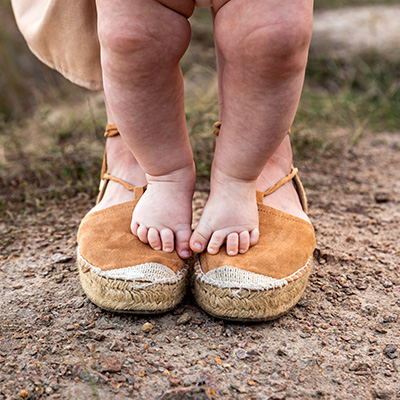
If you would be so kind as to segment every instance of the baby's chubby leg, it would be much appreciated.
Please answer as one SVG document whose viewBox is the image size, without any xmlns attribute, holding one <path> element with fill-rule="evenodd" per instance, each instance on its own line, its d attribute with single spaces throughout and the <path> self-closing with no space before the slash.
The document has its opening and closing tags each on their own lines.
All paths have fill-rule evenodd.
<svg viewBox="0 0 400 400">
<path fill-rule="evenodd" d="M 232 255 L 244 252 L 258 241 L 258 214 L 255 196 L 257 179 L 285 137 L 293 121 L 301 93 L 312 30 L 312 0 L 296 0 L 292 1 L 268 0 L 213 0 L 215 13 L 214 32 L 218 50 L 225 63 L 220 83 L 223 87 L 221 102 L 223 106 L 221 115 L 222 127 L 217 141 L 212 169 L 210 197 L 198 226 L 190 240 L 191 248 L 198 252 L 207 248 L 211 254 L 217 253 L 221 245 L 226 242 L 227 254 Z"/>
<path fill-rule="evenodd" d="M 175 247 L 182 258 L 190 257 L 189 239 L 191 234 L 191 202 L 195 181 L 195 171 L 192 154 L 187 134 L 184 110 L 183 79 L 179 61 L 186 50 L 190 39 L 190 26 L 187 19 L 193 11 L 193 0 L 137 0 L 133 1 L 115 0 L 97 0 L 98 20 L 98 31 L 101 47 L 104 89 L 108 104 L 122 137 L 146 174 L 148 188 L 134 210 L 131 227 L 133 234 L 137 235 L 141 241 L 148 243 L 156 250 L 173 251 Z"/>
</svg>

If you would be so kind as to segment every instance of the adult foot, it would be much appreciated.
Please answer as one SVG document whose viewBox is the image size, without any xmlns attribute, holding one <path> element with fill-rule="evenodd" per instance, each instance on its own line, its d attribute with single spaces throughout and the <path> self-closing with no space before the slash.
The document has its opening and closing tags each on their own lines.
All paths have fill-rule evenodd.
<svg viewBox="0 0 400 400">
<path fill-rule="evenodd" d="M 256 189 L 260 191 L 265 191 L 274 185 L 287 175 L 289 174 L 292 164 L 292 153 L 289 136 L 287 136 L 267 163 L 257 180 Z M 266 205 L 302 219 L 308 222 L 311 222 L 302 207 L 299 197 L 292 180 L 291 180 L 271 194 L 264 197 L 263 203 Z"/>
<path fill-rule="evenodd" d="M 121 136 L 120 135 L 107 139 L 107 157 L 108 169 L 110 174 L 123 180 L 133 186 L 141 186 L 146 185 L 147 182 L 145 174 L 135 158 L 125 144 Z M 102 199 L 89 213 L 97 211 L 119 204 L 133 200 L 134 196 L 132 192 L 128 190 L 122 185 L 113 181 L 109 181 L 106 190 Z"/>
<path fill-rule="evenodd" d="M 228 255 L 235 255 L 239 253 L 245 253 L 249 248 L 257 243 L 259 237 L 258 224 L 258 214 L 255 191 L 265 191 L 284 177 L 290 172 L 292 161 L 292 155 L 289 138 L 286 137 L 274 155 L 271 157 L 256 181 L 242 181 L 231 177 L 214 168 L 212 174 L 210 197 L 204 209 L 201 219 L 190 240 L 190 246 L 193 251 L 200 252 L 206 249 L 211 254 L 217 254 L 224 243 Z M 291 180 L 269 196 L 264 197 L 264 204 L 310 222 L 303 210 L 298 195 Z"/>
<path fill-rule="evenodd" d="M 191 235 L 192 205 L 192 199 L 194 191 L 195 181 L 195 170 L 194 163 L 190 165 L 162 176 L 153 176 L 147 175 L 147 180 L 148 184 L 147 189 L 136 206 L 132 216 L 131 230 L 142 242 L 147 243 L 155 250 L 162 250 L 168 252 L 172 252 L 175 248 L 180 257 L 186 259 L 193 255 L 189 245 L 189 240 Z"/>
</svg>

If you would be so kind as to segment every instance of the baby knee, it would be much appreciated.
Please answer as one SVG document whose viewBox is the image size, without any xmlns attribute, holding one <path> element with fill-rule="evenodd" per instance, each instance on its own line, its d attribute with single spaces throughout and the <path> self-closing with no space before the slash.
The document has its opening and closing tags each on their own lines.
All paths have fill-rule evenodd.
<svg viewBox="0 0 400 400">
<path fill-rule="evenodd" d="M 226 32 L 218 32 L 217 42 L 226 60 L 230 61 L 251 67 L 258 67 L 270 70 L 276 67 L 284 72 L 285 69 L 294 70 L 304 68 L 304 56 L 307 54 L 311 38 L 312 30 L 312 21 L 299 23 L 297 18 L 291 23 L 287 20 L 283 20 L 276 23 L 267 23 L 263 24 L 259 22 L 246 21 L 237 32 L 239 35 Z"/>
<path fill-rule="evenodd" d="M 281 23 L 279 24 L 270 26 L 260 27 L 251 32 L 244 44 L 248 48 L 253 49 L 253 54 L 257 57 L 271 57 L 286 58 L 308 49 L 309 44 L 311 37 L 311 32 L 307 27 L 301 24 L 294 26 L 289 26 Z"/>
<path fill-rule="evenodd" d="M 159 23 L 156 21 L 149 21 L 147 24 L 142 21 L 133 20 L 119 24 L 111 19 L 100 21 L 98 28 L 99 39 L 103 50 L 125 58 L 138 57 L 142 60 L 144 65 L 148 65 L 152 63 L 160 63 L 165 64 L 178 62 L 183 55 L 187 48 L 190 40 L 190 27 L 186 19 L 180 17 L 178 21 L 172 21 L 168 24 Z"/>
</svg>

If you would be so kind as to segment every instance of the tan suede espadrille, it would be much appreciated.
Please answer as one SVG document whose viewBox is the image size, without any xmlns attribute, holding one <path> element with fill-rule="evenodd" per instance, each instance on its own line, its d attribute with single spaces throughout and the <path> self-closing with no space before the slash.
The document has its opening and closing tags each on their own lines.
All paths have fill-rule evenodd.
<svg viewBox="0 0 400 400">
<path fill-rule="evenodd" d="M 307 214 L 307 199 L 302 185 L 297 175 L 298 169 L 293 167 L 291 173 L 265 192 L 257 192 L 260 237 L 259 242 L 245 253 L 234 256 L 227 256 L 224 246 L 217 255 L 211 255 L 204 251 L 195 265 L 195 272 L 193 278 L 193 290 L 197 303 L 208 313 L 223 319 L 243 321 L 255 321 L 272 320 L 288 312 L 299 300 L 305 289 L 310 272 L 315 242 L 314 230 L 311 224 L 301 219 L 263 204 L 263 197 L 272 193 L 292 179 L 299 195 L 303 209 Z M 218 125 L 214 133 L 218 134 Z"/>
<path fill-rule="evenodd" d="M 177 305 L 183 298 L 186 290 L 188 267 L 187 263 L 179 257 L 176 251 L 169 253 L 153 250 L 149 245 L 145 244 L 132 234 L 130 227 L 133 210 L 146 188 L 142 187 L 134 187 L 108 173 L 107 162 L 105 154 L 102 168 L 100 190 L 97 203 L 101 201 L 109 179 L 117 182 L 134 193 L 134 200 L 113 206 L 87 214 L 83 219 L 79 227 L 77 257 L 81 284 L 88 298 L 99 307 L 108 310 L 118 312 L 147 313 L 158 313 L 168 311 Z M 110 137 L 118 135 L 118 131 L 114 125 L 108 125 L 105 136 Z"/>
</svg>

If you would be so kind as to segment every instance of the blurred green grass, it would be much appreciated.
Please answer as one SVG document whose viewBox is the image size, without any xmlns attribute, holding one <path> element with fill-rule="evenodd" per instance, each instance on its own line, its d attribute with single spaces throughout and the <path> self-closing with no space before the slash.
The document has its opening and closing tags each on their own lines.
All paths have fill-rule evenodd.
<svg viewBox="0 0 400 400">
<path fill-rule="evenodd" d="M 368 52 L 346 60 L 322 56 L 309 58 L 304 89 L 294 125 L 293 145 L 296 155 L 302 157 L 314 157 L 318 154 L 333 154 L 339 150 L 354 145 L 365 132 L 398 132 L 400 125 L 400 58 L 389 61 L 376 52 Z M 348 133 L 336 139 L 335 132 L 340 131 Z"/>
<path fill-rule="evenodd" d="M 9 0 L 0 0 L 0 72 L 0 121 L 21 120 L 31 113 L 39 106 L 44 103 L 67 101 L 83 93 L 82 89 L 77 87 L 66 80 L 59 74 L 51 70 L 39 61 L 28 49 L 15 23 Z"/>
<path fill-rule="evenodd" d="M 4 208 L 7 202 L 37 203 L 42 198 L 72 195 L 81 192 L 93 197 L 97 190 L 104 143 L 102 135 L 105 122 L 105 110 L 101 94 L 92 93 L 71 84 L 39 62 L 28 50 L 13 21 L 8 1 L 0 0 L 0 56 L 2 60 L 0 79 L 0 201 Z M 400 61 L 388 60 L 374 52 L 359 55 L 355 58 L 343 59 L 327 57 L 322 54 L 311 54 L 307 70 L 305 86 L 293 129 L 294 133 L 292 138 L 296 158 L 338 155 L 343 149 L 355 145 L 364 131 L 396 131 L 400 125 Z M 211 21 L 207 10 L 198 10 L 191 20 L 193 29 L 192 43 L 181 63 L 185 79 L 187 123 L 199 177 L 204 178 L 209 176 L 214 144 L 213 122 L 218 119 L 216 74 Z M 315 3 L 317 8 L 336 7 L 342 5 L 384 4 L 392 1 L 343 0 L 320 0 Z"/>
</svg>

